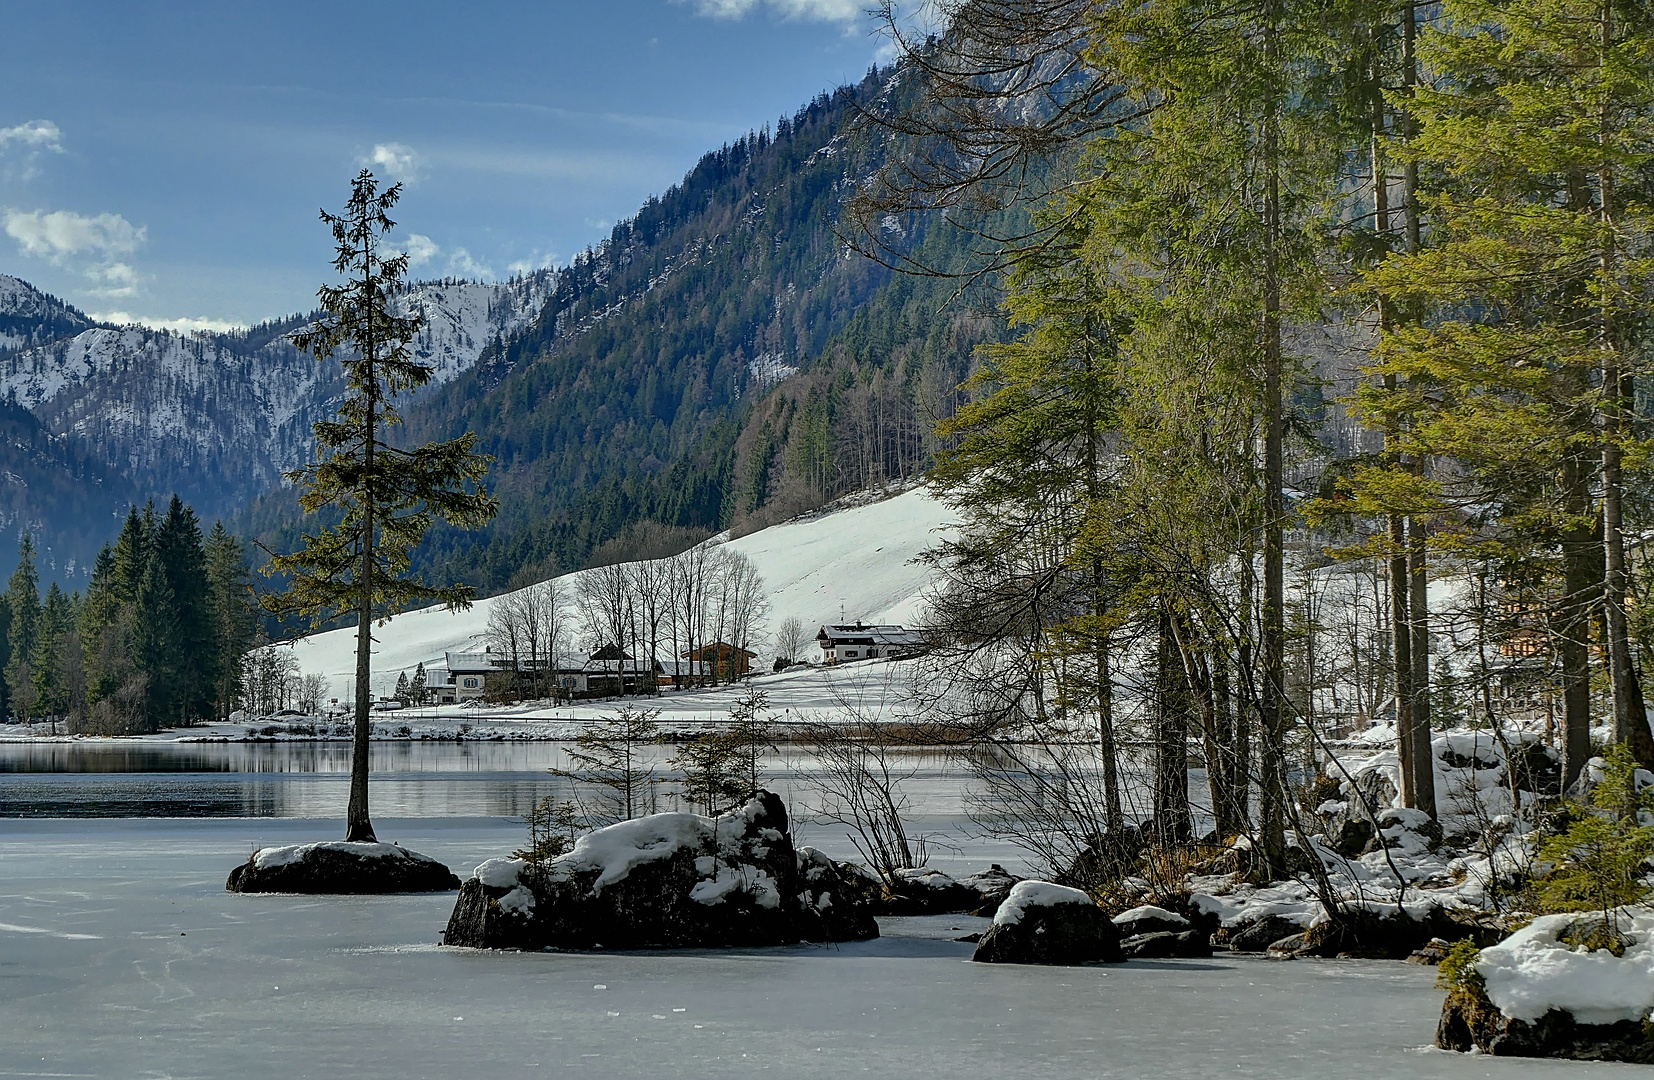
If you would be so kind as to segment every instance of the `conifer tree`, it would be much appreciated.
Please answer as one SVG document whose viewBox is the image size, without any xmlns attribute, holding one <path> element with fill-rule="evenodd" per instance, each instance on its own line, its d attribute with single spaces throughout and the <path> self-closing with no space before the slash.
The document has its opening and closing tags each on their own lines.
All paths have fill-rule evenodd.
<svg viewBox="0 0 1654 1080">
<path fill-rule="evenodd" d="M 414 676 L 410 683 L 410 695 L 415 705 L 424 705 L 428 696 L 428 678 L 422 661 L 417 664 Z"/>
<path fill-rule="evenodd" d="M 1171 394 L 1191 395 L 1191 388 L 1153 377 L 1193 359 L 1206 362 L 1213 382 L 1194 398 L 1195 408 L 1249 409 L 1253 417 L 1255 508 L 1234 505 L 1252 519 L 1261 572 L 1256 638 L 1240 645 L 1257 664 L 1251 691 L 1262 743 L 1259 778 L 1260 851 L 1267 871 L 1284 869 L 1284 820 L 1289 810 L 1282 744 L 1290 721 L 1284 690 L 1285 630 L 1286 437 L 1295 377 L 1284 334 L 1289 323 L 1314 315 L 1324 294 L 1322 250 L 1343 160 L 1341 113 L 1330 103 L 1333 45 L 1322 6 L 1290 0 L 1166 0 L 1101 10 L 1091 56 L 1096 67 L 1115 67 L 1141 120 L 1095 142 L 1088 196 L 1097 208 L 1092 246 L 1133 289 L 1132 333 L 1121 347 L 1137 371 Z M 1252 663 L 1237 668 L 1250 681 Z"/>
<path fill-rule="evenodd" d="M 1590 629 L 1593 607 L 1603 602 L 1617 735 L 1642 759 L 1654 758 L 1654 745 L 1631 663 L 1626 624 L 1622 493 L 1626 468 L 1641 468 L 1646 454 L 1627 422 L 1631 380 L 1647 367 L 1637 330 L 1654 273 L 1648 165 L 1654 162 L 1654 31 L 1647 6 L 1620 0 L 1448 0 L 1441 27 L 1423 38 L 1424 55 L 1445 77 L 1444 87 L 1417 93 L 1418 154 L 1441 179 L 1423 198 L 1433 237 L 1430 248 L 1393 257 L 1368 276 L 1375 287 L 1431 313 L 1428 322 L 1389 330 L 1381 346 L 1381 371 L 1405 382 L 1406 392 L 1364 396 L 1365 411 L 1380 424 L 1410 423 L 1402 438 L 1412 456 L 1450 456 L 1460 468 L 1441 480 L 1421 479 L 1400 497 L 1468 508 L 1473 522 L 1494 528 L 1507 564 L 1553 565 L 1560 592 L 1553 613 L 1563 689 L 1565 782 L 1574 781 L 1590 755 Z"/>
<path fill-rule="evenodd" d="M 156 529 L 153 548 L 162 566 L 173 601 L 173 621 L 176 635 L 164 680 L 166 685 L 165 706 L 169 718 L 187 724 L 206 717 L 212 712 L 213 690 L 217 683 L 218 654 L 212 647 L 214 629 L 210 605 L 207 560 L 197 516 L 174 494 Z"/>
<path fill-rule="evenodd" d="M 38 578 L 34 560 L 34 548 L 31 535 L 25 532 L 20 548 L 19 562 L 10 580 L 5 598 L 6 606 L 10 613 L 10 657 L 5 669 L 5 676 L 13 708 L 25 723 L 34 711 L 35 695 L 33 669 L 40 618 Z"/>
<path fill-rule="evenodd" d="M 340 614 L 354 615 L 357 627 L 355 728 L 346 840 L 374 841 L 368 803 L 368 765 L 371 695 L 371 633 L 374 620 L 414 601 L 436 601 L 458 610 L 468 606 L 473 592 L 466 586 L 430 587 L 409 573 L 411 553 L 436 518 L 463 529 L 480 526 L 493 517 L 498 506 L 482 487 L 490 459 L 474 453 L 475 434 L 405 450 L 389 438 L 401 419 L 392 399 L 428 383 L 433 369 L 415 359 L 410 348 L 422 323 L 420 316 L 399 314 L 395 303 L 409 263 L 405 254 L 383 256 L 380 239 L 395 225 L 388 215 L 400 196 L 400 184 L 381 191 L 372 171 L 364 169 L 355 179 L 343 214 L 321 213 L 335 240 L 334 268 L 344 281 L 319 289 L 320 319 L 291 337 L 294 344 L 323 362 L 336 359 L 343 367 L 347 389 L 336 418 L 316 422 L 317 462 L 290 473 L 306 513 L 333 512 L 338 521 L 305 533 L 301 550 L 272 558 L 269 572 L 287 577 L 287 589 L 269 598 L 273 610 L 299 615 L 314 627 Z"/>
<path fill-rule="evenodd" d="M 171 716 L 169 710 L 174 695 L 168 678 L 175 673 L 179 637 L 176 602 L 160 554 L 152 547 L 132 605 L 126 645 L 132 670 L 141 681 L 135 696 L 142 704 L 141 724 L 149 731 L 158 730 Z"/>
<path fill-rule="evenodd" d="M 49 587 L 36 632 L 35 646 L 30 661 L 34 707 L 38 714 L 52 717 L 55 730 L 58 719 L 66 713 L 69 705 L 70 690 L 63 662 L 68 637 L 72 631 L 72 615 L 69 599 L 54 581 Z"/>
<path fill-rule="evenodd" d="M 242 543 L 226 530 L 222 522 L 217 522 L 206 539 L 205 546 L 212 642 L 215 657 L 212 663 L 214 714 L 219 721 L 225 719 L 242 701 L 248 651 L 252 648 L 257 631 L 257 621 L 247 559 Z"/>
<path fill-rule="evenodd" d="M 122 603 L 130 604 L 135 600 L 140 583 L 146 571 L 154 533 L 154 510 L 151 502 L 141 511 L 135 506 L 130 508 L 127 518 L 113 548 L 113 584 L 116 598 Z"/>
<path fill-rule="evenodd" d="M 106 544 L 97 556 L 79 618 L 79 637 L 85 661 L 86 694 L 89 705 L 94 705 L 115 693 L 123 681 L 121 657 L 118 652 L 122 634 L 119 626 L 124 607 L 118 595 L 116 559 L 113 547 Z"/>
</svg>

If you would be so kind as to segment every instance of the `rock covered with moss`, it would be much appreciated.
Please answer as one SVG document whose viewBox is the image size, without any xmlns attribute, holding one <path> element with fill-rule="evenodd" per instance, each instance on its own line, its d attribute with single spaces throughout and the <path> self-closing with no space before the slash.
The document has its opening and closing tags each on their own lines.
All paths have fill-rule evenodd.
<svg viewBox="0 0 1654 1080">
<path fill-rule="evenodd" d="M 655 814 L 588 832 L 568 852 L 536 866 L 519 859 L 495 859 L 481 864 L 463 886 L 443 939 L 446 945 L 488 948 L 630 949 L 772 945 L 868 939 L 879 934 L 870 910 L 849 872 L 812 848 L 795 848 L 789 836 L 786 808 L 778 796 L 762 791 L 745 805 L 715 818 L 686 813 Z"/>
<path fill-rule="evenodd" d="M 1437 1045 L 1444 1049 L 1467 1051 L 1475 1048 L 1496 1056 L 1550 1057 L 1654 1064 L 1654 908 L 1621 908 L 1610 916 L 1564 914 L 1543 916 L 1499 944 L 1476 952 L 1463 946 L 1442 962 L 1443 982 L 1449 991 L 1438 1028 Z"/>
</svg>

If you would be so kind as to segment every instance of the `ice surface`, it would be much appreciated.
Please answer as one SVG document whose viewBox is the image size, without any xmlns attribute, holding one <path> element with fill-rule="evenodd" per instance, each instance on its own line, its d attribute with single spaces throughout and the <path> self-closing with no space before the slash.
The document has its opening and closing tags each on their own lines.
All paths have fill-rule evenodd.
<svg viewBox="0 0 1654 1080">
<path fill-rule="evenodd" d="M 1488 997 L 1507 1016 L 1532 1022 L 1553 1008 L 1570 1012 L 1580 1022 L 1598 1024 L 1647 1019 L 1654 1010 L 1654 908 L 1622 909 L 1619 920 L 1620 932 L 1630 943 L 1621 958 L 1605 950 L 1590 951 L 1565 945 L 1557 938 L 1571 923 L 1585 916 L 1565 914 L 1543 916 L 1497 945 L 1483 950 L 1475 967 L 1485 980 Z"/>
<path fill-rule="evenodd" d="M 993 922 L 997 925 L 1019 924 L 1028 909 L 1069 904 L 1093 905 L 1092 899 L 1083 891 L 1043 881 L 1025 880 L 1017 883 L 996 911 Z"/>
<path fill-rule="evenodd" d="M 1290 1080 L 1631 1075 L 1615 1067 L 1449 1055 L 1427 1051 L 1441 1002 L 1430 969 L 1396 963 L 1271 961 L 1224 957 L 1060 969 L 970 966 L 971 945 L 949 940 L 988 923 L 963 916 L 887 920 L 877 941 L 830 947 L 656 953 L 514 954 L 436 948 L 452 896 L 318 897 L 228 894 L 223 877 L 255 847 L 294 843 L 314 834 L 314 820 L 101 820 L 0 822 L 0 1075 L 253 1078 L 541 1077 L 571 1068 L 599 1077 L 844 1077 L 858 1074 L 1185 1080 L 1232 1076 Z M 377 832 L 456 866 L 521 843 L 520 822 L 380 819 Z"/>
</svg>

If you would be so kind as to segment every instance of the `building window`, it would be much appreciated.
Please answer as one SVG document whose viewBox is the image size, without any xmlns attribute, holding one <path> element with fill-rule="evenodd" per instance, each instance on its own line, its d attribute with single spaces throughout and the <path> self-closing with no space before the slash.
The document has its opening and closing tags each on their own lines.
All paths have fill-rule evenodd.
<svg viewBox="0 0 1654 1080">
<path fill-rule="evenodd" d="M 474 678 L 467 678 L 463 680 L 463 684 L 467 689 L 475 689 L 478 685 L 478 681 Z"/>
</svg>

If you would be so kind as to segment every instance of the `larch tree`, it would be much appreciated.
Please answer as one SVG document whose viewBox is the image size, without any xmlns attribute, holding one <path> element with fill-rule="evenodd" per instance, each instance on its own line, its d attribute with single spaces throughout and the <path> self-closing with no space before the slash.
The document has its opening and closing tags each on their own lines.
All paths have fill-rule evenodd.
<svg viewBox="0 0 1654 1080">
<path fill-rule="evenodd" d="M 419 314 L 403 312 L 398 302 L 408 264 L 407 255 L 381 252 L 382 237 L 395 226 L 388 214 L 399 198 L 400 184 L 382 190 L 371 170 L 364 169 L 354 180 L 343 214 L 320 212 L 335 241 L 334 269 L 344 280 L 318 290 L 321 316 L 290 339 L 321 362 L 338 361 L 343 369 L 347 388 L 336 417 L 316 422 L 317 461 L 290 474 L 306 513 L 330 515 L 314 532 L 305 532 L 300 550 L 272 557 L 268 570 L 287 579 L 286 589 L 267 598 L 271 610 L 298 615 L 314 627 L 340 615 L 355 616 L 357 630 L 354 735 L 346 840 L 374 842 L 368 800 L 372 625 L 413 602 L 439 602 L 454 610 L 468 607 L 474 593 L 466 585 L 428 586 L 410 573 L 410 554 L 437 518 L 461 528 L 477 528 L 493 518 L 498 506 L 483 485 L 491 458 L 475 453 L 475 433 L 411 448 L 400 447 L 390 436 L 401 421 L 393 399 L 429 383 L 433 368 L 416 360 L 411 347 L 423 323 Z"/>
</svg>

